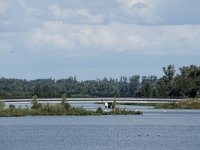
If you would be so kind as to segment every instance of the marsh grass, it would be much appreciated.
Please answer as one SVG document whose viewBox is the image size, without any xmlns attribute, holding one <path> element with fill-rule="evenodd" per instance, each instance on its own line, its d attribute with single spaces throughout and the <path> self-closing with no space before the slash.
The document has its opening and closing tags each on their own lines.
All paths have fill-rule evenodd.
<svg viewBox="0 0 200 150">
<path fill-rule="evenodd" d="M 139 115 L 143 113 L 139 111 L 127 111 L 124 109 L 118 109 L 116 108 L 114 112 L 114 110 L 106 112 L 101 109 L 102 108 L 97 108 L 97 110 L 95 111 L 87 110 L 81 107 L 77 108 L 71 107 L 67 109 L 66 109 L 60 104 L 41 104 L 41 107 L 37 109 L 30 108 L 32 109 L 26 108 L 5 108 L 0 110 L 0 117 L 10 117 L 29 116 L 66 116 L 70 115 L 77 116 L 83 116 L 94 115 L 92 116 L 101 115 Z"/>
<path fill-rule="evenodd" d="M 200 99 L 196 98 L 195 99 L 191 99 L 183 100 L 179 102 L 174 103 L 162 104 L 158 104 L 154 107 L 157 109 L 162 109 L 160 108 L 165 109 L 200 109 Z"/>
</svg>

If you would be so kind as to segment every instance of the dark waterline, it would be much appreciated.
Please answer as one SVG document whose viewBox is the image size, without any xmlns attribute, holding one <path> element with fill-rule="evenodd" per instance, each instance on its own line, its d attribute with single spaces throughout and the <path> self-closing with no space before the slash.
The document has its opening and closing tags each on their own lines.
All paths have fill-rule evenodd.
<svg viewBox="0 0 200 150">
<path fill-rule="evenodd" d="M 150 150 L 160 149 L 173 150 L 199 150 L 200 146 L 200 111 L 184 110 L 161 111 L 153 110 L 149 111 L 147 110 L 145 114 L 140 116 L 85 116 L 81 117 L 77 116 L 71 116 L 27 117 L 0 118 L 0 150 L 68 150 L 66 149 L 74 150 L 78 150 L 82 149 L 87 150 L 100 150 L 104 149 L 111 150 L 130 150 L 134 149 L 143 150 L 149 149 Z"/>
</svg>

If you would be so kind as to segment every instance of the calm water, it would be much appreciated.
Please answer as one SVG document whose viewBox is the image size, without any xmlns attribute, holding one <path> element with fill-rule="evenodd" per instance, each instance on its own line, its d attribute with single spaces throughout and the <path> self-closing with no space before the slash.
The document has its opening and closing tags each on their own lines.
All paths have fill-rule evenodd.
<svg viewBox="0 0 200 150">
<path fill-rule="evenodd" d="M 38 117 L 0 118 L 0 150 L 81 150 L 79 149 L 88 150 L 148 150 L 200 150 L 200 111 L 184 110 L 162 110 L 146 109 L 143 107 L 135 107 L 144 110 L 144 115 L 138 116 L 72 116 Z"/>
</svg>

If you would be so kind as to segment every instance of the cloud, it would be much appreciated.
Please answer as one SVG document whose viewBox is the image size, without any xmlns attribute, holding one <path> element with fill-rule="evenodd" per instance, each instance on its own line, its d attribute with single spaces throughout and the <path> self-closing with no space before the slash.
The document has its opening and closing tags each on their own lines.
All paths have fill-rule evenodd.
<svg viewBox="0 0 200 150">
<path fill-rule="evenodd" d="M 5 16 L 7 12 L 7 10 L 8 12 L 11 4 L 11 1 L 9 0 L 0 0 L 0 16 Z"/>
<path fill-rule="evenodd" d="M 198 6 L 200 5 L 200 1 L 198 0 L 184 0 L 186 1 L 180 0 L 168 0 L 164 1 L 158 0 L 117 0 L 119 7 L 124 14 L 122 13 L 123 17 L 127 19 L 121 20 L 125 23 L 137 24 L 148 25 L 167 25 L 174 24 L 172 25 L 191 24 L 200 24 L 200 15 L 199 17 L 200 10 Z"/>
<path fill-rule="evenodd" d="M 179 4 L 182 6 L 188 5 L 188 3 L 181 4 L 179 0 L 161 2 L 157 0 L 116 0 L 115 8 L 111 5 L 106 10 L 107 15 L 106 18 L 104 8 L 95 10 L 91 8 L 97 8 L 94 3 L 92 5 L 85 5 L 85 7 L 69 7 L 61 3 L 56 4 L 49 1 L 46 7 L 44 2 L 38 7 L 33 3 L 27 3 L 30 1 L 18 0 L 19 2 L 12 14 L 10 18 L 0 20 L 1 24 L 1 28 L 0 32 L 10 32 L 12 31 L 15 37 L 11 39 L 8 38 L 2 41 L 9 43 L 14 41 L 16 49 L 23 49 L 23 46 L 26 45 L 26 49 L 39 52 L 60 52 L 73 55 L 87 53 L 99 54 L 100 53 L 124 53 L 151 54 L 163 55 L 169 53 L 173 54 L 198 53 L 200 36 L 199 25 L 193 25 L 191 20 L 191 25 L 179 24 L 178 23 L 170 24 L 168 16 L 165 9 L 170 8 L 161 9 L 166 5 L 175 8 L 175 4 Z M 35 11 L 41 12 L 42 16 L 40 17 L 34 15 Z M 178 13 L 184 11 L 175 9 L 174 11 Z M 23 32 L 27 33 L 25 37 L 21 36 Z M 190 10 L 190 15 L 194 13 L 194 11 Z M 26 11 L 30 15 L 24 15 Z M 104 20 L 110 20 L 106 24 Z M 172 18 L 176 21 L 176 16 Z M 1 3 L 4 2 L 9 2 L 4 0 Z M 21 12 L 18 10 L 23 9 Z"/>
<path fill-rule="evenodd" d="M 26 10 L 27 15 L 30 15 L 33 11 L 34 13 L 35 9 L 31 7 L 23 0 L 18 0 L 18 1 L 20 4 L 23 9 L 24 7 L 25 12 Z"/>
<path fill-rule="evenodd" d="M 142 0 L 117 0 L 119 4 L 121 4 L 123 6 L 130 8 L 146 8 L 148 6 L 149 2 L 150 1 Z"/>
<path fill-rule="evenodd" d="M 88 76 L 95 76 L 99 74 L 105 75 L 105 66 L 110 66 L 108 73 L 118 75 L 120 71 L 124 75 L 124 67 L 128 73 L 132 73 L 131 69 L 139 68 L 140 72 L 151 72 L 157 66 L 161 66 L 172 63 L 177 64 L 199 64 L 198 57 L 200 54 L 200 8 L 200 0 L 102 0 L 89 0 L 59 1 L 47 0 L 43 1 L 39 0 L 0 0 L 0 64 L 2 69 L 1 76 L 15 76 L 21 74 L 26 77 L 31 76 L 35 78 L 35 72 L 38 73 L 38 78 L 42 73 L 46 76 L 52 76 L 51 72 L 56 76 L 62 76 L 67 73 L 72 74 L 79 72 L 81 77 L 84 73 Z M 99 69 L 85 71 L 88 67 Z M 70 67 L 73 72 L 75 73 L 70 72 Z M 94 75 L 95 71 L 99 72 Z"/>
<path fill-rule="evenodd" d="M 89 52 L 94 53 L 101 53 L 110 52 L 119 53 L 123 52 L 142 54 L 155 54 L 159 55 L 168 54 L 182 54 L 195 53 L 200 48 L 200 44 L 198 44 L 200 39 L 200 25 L 187 25 L 165 26 L 143 26 L 124 24 L 118 23 L 114 23 L 107 25 L 72 25 L 66 24 L 60 21 L 50 21 L 48 22 L 44 22 L 42 26 L 34 30 L 31 34 L 31 40 L 33 45 L 41 46 L 54 47 L 58 51 L 67 52 L 75 55 Z"/>
<path fill-rule="evenodd" d="M 133 5 L 132 4 L 132 8 L 141 8 L 139 9 L 144 8 L 148 8 L 148 5 L 144 3 L 140 2 L 137 3 Z"/>
<path fill-rule="evenodd" d="M 71 9 L 61 8 L 59 5 L 55 4 L 50 6 L 49 5 L 49 10 L 51 10 L 54 16 L 54 17 L 62 19 L 65 19 L 66 21 L 75 22 L 77 23 L 77 21 L 81 23 L 93 23 L 98 24 L 103 22 L 104 18 L 104 16 L 102 15 L 97 14 L 95 15 L 96 14 L 91 14 L 88 10 L 84 8 L 80 9 Z"/>
<path fill-rule="evenodd" d="M 161 19 L 159 15 L 157 14 L 156 13 L 156 6 L 154 2 L 156 0 L 117 0 L 119 7 L 124 14 L 122 14 L 125 19 L 123 21 L 124 23 L 139 24 L 153 24 L 158 23 Z"/>
<path fill-rule="evenodd" d="M 69 54 L 76 55 L 77 53 L 84 54 L 82 53 L 87 53 L 89 51 L 84 51 L 84 49 L 93 49 L 94 53 L 96 53 L 96 49 L 98 50 L 97 46 L 98 47 L 107 47 L 111 46 L 112 47 L 114 45 L 115 41 L 114 41 L 116 37 L 114 32 L 109 32 L 110 28 L 107 28 L 107 26 L 93 25 L 73 25 L 65 24 L 61 21 L 48 21 L 43 23 L 43 24 L 40 28 L 36 28 L 31 34 L 31 45 L 35 45 L 41 49 L 41 47 L 51 47 L 52 51 L 57 51 L 64 52 L 67 54 L 71 53 Z M 49 50 L 51 49 L 47 48 L 45 49 Z"/>
</svg>

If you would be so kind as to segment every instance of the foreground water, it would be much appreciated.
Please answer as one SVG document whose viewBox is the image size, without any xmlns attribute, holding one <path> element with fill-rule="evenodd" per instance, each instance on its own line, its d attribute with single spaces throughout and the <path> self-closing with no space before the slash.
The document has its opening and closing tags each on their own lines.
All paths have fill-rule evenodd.
<svg viewBox="0 0 200 150">
<path fill-rule="evenodd" d="M 81 150 L 79 149 L 86 150 L 130 150 L 134 149 L 139 150 L 199 150 L 200 148 L 200 111 L 186 110 L 161 110 L 147 109 L 144 107 L 135 107 L 141 109 L 145 112 L 144 115 L 136 116 L 62 116 L 36 117 L 22 117 L 0 118 L 0 150 Z"/>
</svg>

